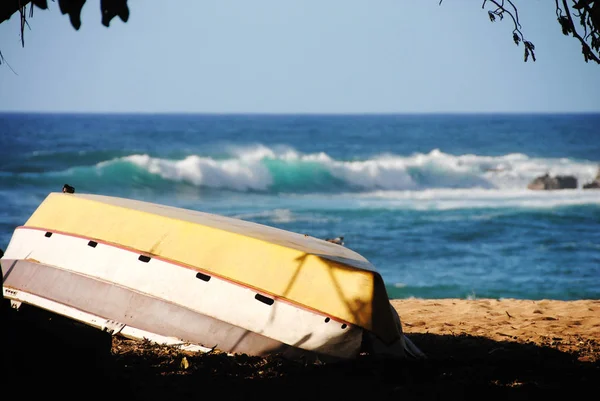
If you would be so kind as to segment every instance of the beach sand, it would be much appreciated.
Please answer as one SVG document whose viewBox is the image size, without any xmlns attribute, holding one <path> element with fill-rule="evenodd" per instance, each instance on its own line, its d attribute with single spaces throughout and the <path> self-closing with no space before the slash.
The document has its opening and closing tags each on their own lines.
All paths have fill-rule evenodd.
<svg viewBox="0 0 600 401">
<path fill-rule="evenodd" d="M 480 300 L 458 300 L 454 299 L 432 300 L 391 300 L 401 319 L 405 333 L 411 338 L 416 334 L 430 334 L 448 336 L 468 335 L 498 342 L 506 342 L 520 344 L 534 343 L 540 346 L 548 346 L 564 352 L 583 352 L 579 360 L 593 360 L 599 356 L 593 353 L 588 354 L 584 345 L 588 342 L 600 342 L 600 300 L 561 301 L 547 300 L 534 301 L 509 299 L 499 300 L 488 299 Z"/>
<path fill-rule="evenodd" d="M 111 352 L 101 353 L 90 341 L 72 337 L 66 341 L 59 335 L 53 337 L 46 335 L 46 328 L 33 326 L 11 311 L 9 318 L 3 318 L 3 391 L 5 396 L 33 397 L 38 396 L 80 400 L 92 396 L 127 399 L 176 401 L 217 397 L 225 400 L 278 398 L 283 400 L 318 399 L 426 400 L 501 399 L 506 400 L 596 396 L 600 386 L 600 301 L 459 300 L 455 299 L 431 300 L 404 299 L 391 301 L 401 318 L 405 333 L 428 357 L 422 360 L 376 360 L 365 354 L 350 362 L 328 364 L 293 362 L 275 356 L 264 358 L 241 355 L 231 356 L 218 352 L 207 354 L 185 353 L 166 347 L 114 337 L 102 340 Z"/>
</svg>

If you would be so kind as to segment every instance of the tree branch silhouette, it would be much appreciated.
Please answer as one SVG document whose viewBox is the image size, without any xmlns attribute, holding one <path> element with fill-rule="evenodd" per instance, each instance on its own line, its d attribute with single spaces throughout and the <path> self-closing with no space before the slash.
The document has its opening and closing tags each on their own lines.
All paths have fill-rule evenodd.
<svg viewBox="0 0 600 401">
<path fill-rule="evenodd" d="M 584 30 L 584 34 L 582 37 L 577 30 L 571 13 L 567 4 L 567 0 L 562 0 L 563 9 L 559 5 L 558 0 L 555 0 L 557 18 L 562 28 L 563 34 L 567 36 L 570 34 L 577 39 L 578 39 L 582 47 L 582 53 L 585 61 L 593 60 L 600 65 L 600 35 L 598 31 L 600 27 L 600 0 L 583 0 L 577 1 L 573 0 L 574 15 L 579 18 L 579 21 Z M 588 27 L 590 30 L 589 34 L 587 31 Z M 588 45 L 587 41 L 591 42 Z"/>
<path fill-rule="evenodd" d="M 600 0 L 571 0 L 570 5 L 567 0 L 555 0 L 555 4 L 557 19 L 564 35 L 573 37 L 578 40 L 582 48 L 582 52 L 585 62 L 592 60 L 600 65 Z M 483 0 L 482 9 L 489 7 L 488 14 L 490 21 L 503 20 L 505 15 L 510 17 L 513 22 L 512 38 L 516 45 L 523 43 L 524 47 L 524 62 L 528 61 L 530 55 L 532 60 L 536 60 L 534 51 L 536 46 L 524 37 L 515 0 Z M 578 32 L 573 16 L 577 18 L 583 30 L 583 35 Z M 444 0 L 439 0 L 440 6 Z"/>
<path fill-rule="evenodd" d="M 574 37 L 580 44 L 585 62 L 592 61 L 600 64 L 600 0 L 555 0 L 556 17 L 564 35 Z M 519 19 L 517 0 L 483 0 L 482 9 L 487 9 L 490 21 L 503 20 L 505 16 L 509 17 L 513 23 L 512 38 L 516 45 L 523 43 L 524 49 L 524 61 L 536 60 L 535 47 L 531 41 L 525 39 Z M 28 5 L 31 19 L 34 6 L 44 10 L 48 8 L 47 0 L 1 0 L 0 5 L 0 24 L 18 12 L 21 19 L 20 33 L 22 46 L 24 47 L 24 32 L 25 26 L 29 27 L 26 15 Z M 101 12 L 101 22 L 104 26 L 109 27 L 111 20 L 118 16 L 123 22 L 127 22 L 129 18 L 129 9 L 126 0 L 99 0 Z M 71 24 L 75 30 L 79 30 L 81 26 L 81 11 L 87 0 L 51 0 L 58 3 L 62 15 L 68 14 Z M 0 64 L 6 62 L 0 53 Z M 579 21 L 580 28 L 576 26 L 575 19 Z M 440 6 L 444 0 L 439 0 Z"/>
</svg>

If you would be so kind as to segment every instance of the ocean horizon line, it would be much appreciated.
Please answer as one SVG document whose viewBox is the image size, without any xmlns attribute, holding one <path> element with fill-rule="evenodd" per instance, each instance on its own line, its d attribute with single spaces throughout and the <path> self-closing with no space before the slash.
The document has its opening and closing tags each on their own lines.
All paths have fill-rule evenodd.
<svg viewBox="0 0 600 401">
<path fill-rule="evenodd" d="M 588 115 L 600 115 L 600 110 L 594 111 L 489 111 L 482 112 L 476 111 L 438 111 L 406 112 L 240 112 L 195 112 L 181 111 L 182 112 L 171 111 L 56 111 L 0 110 L 0 115 L 59 115 L 82 116 L 92 116 L 105 115 L 110 116 L 139 115 L 143 116 L 147 115 L 164 116 L 252 116 L 295 117 L 299 116 L 332 117 L 373 116 L 371 117 L 384 116 L 498 116 L 528 116 L 532 115 L 541 116 L 565 116 Z"/>
</svg>

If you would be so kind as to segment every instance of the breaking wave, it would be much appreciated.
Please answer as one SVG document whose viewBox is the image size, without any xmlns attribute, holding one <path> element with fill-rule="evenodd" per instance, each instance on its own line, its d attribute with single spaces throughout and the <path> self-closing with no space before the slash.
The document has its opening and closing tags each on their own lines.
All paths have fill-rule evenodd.
<svg viewBox="0 0 600 401">
<path fill-rule="evenodd" d="M 383 154 L 362 160 L 337 160 L 324 153 L 302 154 L 290 148 L 272 148 L 264 146 L 229 149 L 228 154 L 216 156 L 195 154 L 173 159 L 157 157 L 146 154 L 134 154 L 112 158 L 89 165 L 81 165 L 57 171 L 40 171 L 2 172 L 2 176 L 35 181 L 51 178 L 91 182 L 102 184 L 133 185 L 149 187 L 178 183 L 200 188 L 245 192 L 309 194 L 314 193 L 370 193 L 384 198 L 388 196 L 402 197 L 402 191 L 419 192 L 425 197 L 433 190 L 476 190 L 483 194 L 487 190 L 523 190 L 532 179 L 545 173 L 577 176 L 580 187 L 595 178 L 598 167 L 595 162 L 566 159 L 554 159 L 534 158 L 518 153 L 496 156 L 485 156 L 469 154 L 455 156 L 435 149 L 427 153 L 417 153 L 407 156 Z"/>
</svg>

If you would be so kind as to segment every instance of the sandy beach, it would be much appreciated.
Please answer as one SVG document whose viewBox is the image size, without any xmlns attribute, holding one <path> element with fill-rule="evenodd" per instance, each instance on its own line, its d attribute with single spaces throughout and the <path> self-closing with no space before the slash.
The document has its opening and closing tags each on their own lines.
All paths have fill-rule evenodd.
<svg viewBox="0 0 600 401">
<path fill-rule="evenodd" d="M 587 341 L 600 342 L 600 300 L 561 301 L 547 300 L 538 301 L 509 299 L 501 300 L 458 300 L 454 299 L 432 300 L 407 299 L 390 301 L 401 317 L 405 333 L 410 337 L 414 334 L 430 334 L 452 336 L 466 335 L 484 338 L 498 342 L 507 342 L 521 344 L 531 343 L 550 346 L 564 352 L 583 352 L 581 360 L 591 360 L 599 356 L 593 353 L 588 355 L 582 347 Z"/>
<path fill-rule="evenodd" d="M 397 399 L 420 400 L 447 399 L 537 399 L 560 396 L 583 396 L 597 391 L 600 385 L 600 301 L 459 300 L 455 299 L 429 300 L 404 299 L 391 301 L 401 317 L 405 333 L 428 357 L 423 360 L 376 360 L 364 354 L 352 362 L 329 364 L 293 362 L 275 356 L 263 358 L 240 355 L 232 356 L 216 351 L 209 354 L 185 353 L 170 348 L 115 337 L 107 339 L 110 352 L 102 353 L 88 341 L 47 336 L 44 327 L 33 326 L 11 310 L 6 318 L 8 330 L 4 330 L 4 383 L 17 383 L 17 379 L 26 379 L 35 386 L 15 385 L 4 386 L 8 394 L 58 396 L 64 399 L 81 399 L 96 393 L 118 399 L 161 400 L 187 400 L 204 398 L 215 393 L 222 399 L 252 399 L 276 397 L 284 399 Z"/>
</svg>

